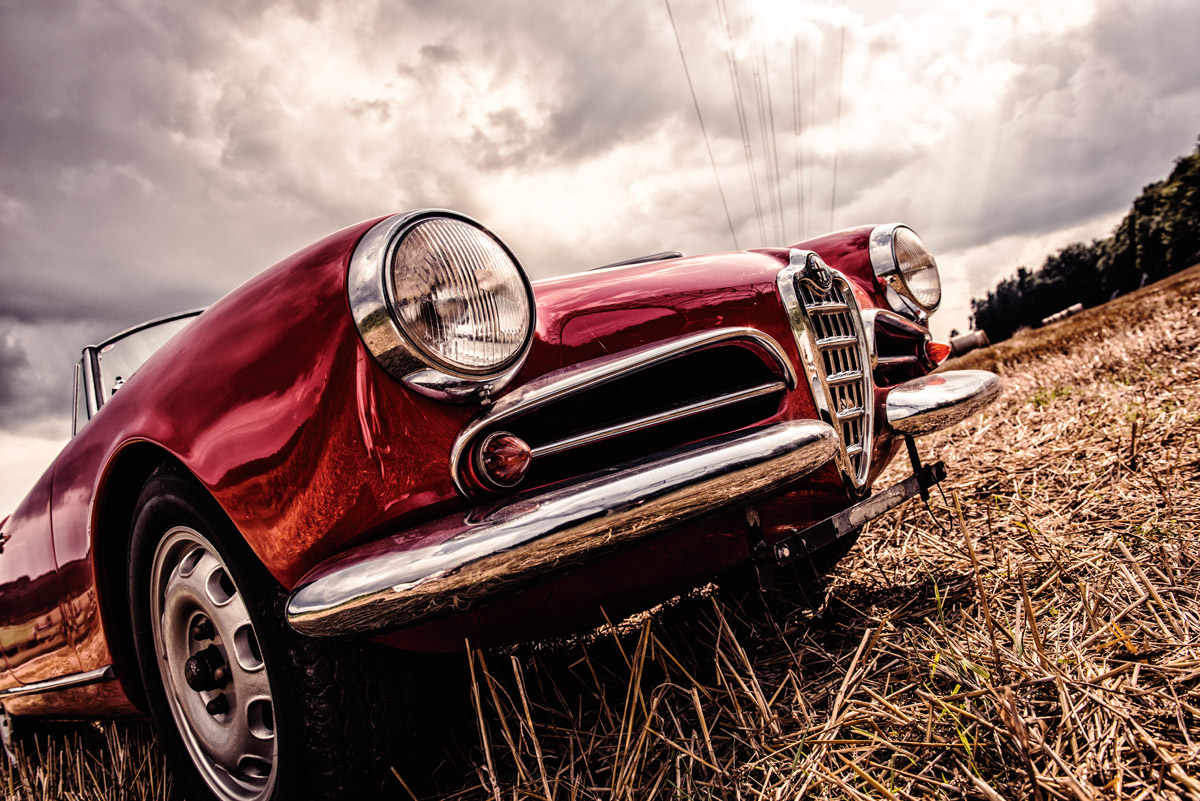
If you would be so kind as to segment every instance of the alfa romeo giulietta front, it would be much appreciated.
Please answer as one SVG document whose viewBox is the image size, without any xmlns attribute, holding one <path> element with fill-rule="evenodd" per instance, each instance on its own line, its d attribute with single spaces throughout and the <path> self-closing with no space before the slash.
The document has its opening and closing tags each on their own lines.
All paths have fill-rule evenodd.
<svg viewBox="0 0 1200 801">
<path fill-rule="evenodd" d="M 298 581 L 287 606 L 287 621 L 304 635 L 380 637 L 402 647 L 430 650 L 530 638 L 596 623 L 601 606 L 611 613 L 644 607 L 734 569 L 755 565 L 764 584 L 786 566 L 827 566 L 847 548 L 864 524 L 945 477 L 941 463 L 922 467 L 912 438 L 953 425 L 983 409 L 1001 390 L 998 378 L 983 371 L 931 372 L 949 351 L 932 340 L 925 321 L 941 302 L 936 261 L 912 229 L 896 224 L 850 229 L 785 248 L 685 258 L 672 252 L 531 285 L 506 245 L 476 222 L 447 211 L 401 214 L 376 224 L 356 246 L 348 270 L 348 301 L 362 341 L 375 360 L 410 391 L 444 404 L 475 409 L 447 447 L 445 467 L 463 502 L 443 513 L 408 519 L 322 561 Z M 906 481 L 873 494 L 873 481 L 907 442 L 915 473 Z"/>
<path fill-rule="evenodd" d="M 755 570 L 760 583 L 828 570 L 867 521 L 928 488 L 945 474 L 940 462 L 922 466 L 913 437 L 950 426 L 985 407 L 1000 391 L 997 377 L 978 371 L 933 372 L 948 348 L 932 341 L 925 321 L 942 294 L 934 260 L 915 233 L 900 224 L 857 228 L 782 248 L 691 257 L 663 254 L 534 284 L 499 237 L 460 213 L 428 209 L 371 221 L 341 231 L 278 263 L 204 310 L 150 321 L 85 349 L 75 369 L 74 436 L 0 528 L 0 736 L 11 716 L 100 717 L 146 710 L 186 797 L 221 801 L 360 797 L 383 787 L 388 740 L 412 760 L 424 733 L 404 693 L 424 685 L 406 673 L 419 659 L 378 648 L 377 641 L 412 651 L 448 651 L 578 631 L 736 571 Z M 881 470 L 904 449 L 915 471 L 900 484 L 872 491 Z"/>
</svg>

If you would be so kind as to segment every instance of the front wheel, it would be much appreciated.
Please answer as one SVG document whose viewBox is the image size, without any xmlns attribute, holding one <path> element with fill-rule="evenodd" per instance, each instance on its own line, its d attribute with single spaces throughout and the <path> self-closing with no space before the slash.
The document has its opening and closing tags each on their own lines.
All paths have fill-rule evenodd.
<svg viewBox="0 0 1200 801">
<path fill-rule="evenodd" d="M 185 474 L 162 470 L 147 482 L 137 502 L 130 553 L 129 588 L 134 640 L 149 711 L 185 796 L 196 801 L 265 801 L 294 798 L 340 798 L 380 789 L 390 719 L 387 688 L 377 686 L 380 670 L 371 670 L 372 652 L 356 644 L 332 644 L 297 635 L 283 621 L 284 590 L 260 564 L 212 498 Z M 387 680 L 403 683 L 404 677 L 392 675 Z"/>
</svg>

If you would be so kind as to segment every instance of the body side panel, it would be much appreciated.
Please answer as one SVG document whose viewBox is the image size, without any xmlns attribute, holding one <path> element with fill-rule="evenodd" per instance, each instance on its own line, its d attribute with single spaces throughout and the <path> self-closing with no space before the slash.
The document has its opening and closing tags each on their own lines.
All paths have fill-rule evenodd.
<svg viewBox="0 0 1200 801">
<path fill-rule="evenodd" d="M 67 632 L 67 620 L 61 604 L 61 591 L 52 535 L 51 512 L 56 461 L 45 471 L 5 525 L 5 539 L 0 550 L 0 645 L 8 668 L 3 675 L 3 687 L 10 687 L 79 671 L 79 664 Z"/>
</svg>

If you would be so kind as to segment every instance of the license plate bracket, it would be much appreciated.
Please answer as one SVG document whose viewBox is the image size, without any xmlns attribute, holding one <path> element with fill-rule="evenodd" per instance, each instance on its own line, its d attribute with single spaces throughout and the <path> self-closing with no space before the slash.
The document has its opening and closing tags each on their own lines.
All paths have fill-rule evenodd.
<svg viewBox="0 0 1200 801">
<path fill-rule="evenodd" d="M 920 467 L 905 480 L 871 496 L 823 520 L 786 537 L 769 547 L 768 558 L 774 567 L 783 567 L 860 530 L 868 522 L 895 508 L 905 501 L 918 495 L 927 497 L 928 489 L 946 478 L 945 464 L 939 461 L 932 464 Z"/>
</svg>

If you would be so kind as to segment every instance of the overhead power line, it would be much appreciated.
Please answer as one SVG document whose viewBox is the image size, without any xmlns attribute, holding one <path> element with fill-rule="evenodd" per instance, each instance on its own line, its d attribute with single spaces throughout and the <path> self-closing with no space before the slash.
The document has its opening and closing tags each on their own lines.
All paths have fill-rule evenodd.
<svg viewBox="0 0 1200 801">
<path fill-rule="evenodd" d="M 801 144 L 803 130 L 802 105 L 800 101 L 799 77 L 799 35 L 795 34 L 793 42 L 791 69 L 791 80 L 794 134 L 794 169 L 796 200 L 796 215 L 798 226 L 797 242 L 804 238 L 804 187 L 802 177 L 804 172 L 802 163 Z"/>
<path fill-rule="evenodd" d="M 843 17 L 840 36 L 837 104 L 835 128 L 835 140 L 831 195 L 831 201 L 829 219 L 829 229 L 833 230 L 834 211 L 836 206 L 838 163 L 840 144 L 840 122 L 842 106 L 842 98 L 844 55 L 845 29 L 845 18 Z"/>
<path fill-rule="evenodd" d="M 746 32 L 750 40 L 752 73 L 755 99 L 764 164 L 763 168 L 767 194 L 771 209 L 771 217 L 776 241 L 782 238 L 783 212 L 781 185 L 769 75 L 769 63 L 759 33 L 757 19 L 749 2 L 743 0 L 742 6 L 745 19 Z"/>
<path fill-rule="evenodd" d="M 784 208 L 782 172 L 780 168 L 774 111 L 774 107 L 770 76 L 770 63 L 767 57 L 767 49 L 761 45 L 761 39 L 759 39 L 760 45 L 759 49 L 763 62 L 764 77 L 771 136 L 771 144 L 774 172 L 774 178 L 779 214 L 779 236 L 781 245 L 786 237 L 785 212 Z M 756 31 L 758 26 L 756 21 Z"/>
<path fill-rule="evenodd" d="M 727 10 L 724 0 L 716 0 L 717 8 L 725 30 L 728 48 L 727 58 L 740 131 L 743 142 L 749 181 L 750 182 L 760 236 L 760 243 L 765 243 L 767 239 L 763 217 L 762 205 L 752 144 L 742 96 L 740 78 L 732 33 Z"/>
<path fill-rule="evenodd" d="M 742 79 L 744 64 L 740 65 L 728 0 L 714 0 L 726 40 L 726 57 L 737 120 L 760 240 L 768 243 L 766 213 L 770 214 L 774 237 L 781 242 L 788 238 L 788 216 L 785 199 L 784 174 L 780 161 L 768 51 L 760 36 L 759 23 L 749 0 L 742 0 L 744 30 L 738 30 L 738 37 L 745 36 L 748 43 L 755 109 L 748 109 Z M 815 48 L 809 48 L 811 55 L 810 83 L 807 104 L 801 87 L 800 36 L 796 32 L 793 37 L 790 74 L 792 109 L 795 215 L 799 241 L 811 234 L 814 206 L 818 204 L 814 190 L 813 177 L 817 156 L 812 134 L 816 124 L 817 56 Z M 740 247 L 718 168 L 670 0 L 664 0 L 698 121 L 702 132 L 734 246 Z M 828 229 L 833 230 L 836 212 L 840 153 L 840 129 L 844 83 L 846 20 L 843 13 L 840 27 L 834 141 Z M 754 139 L 757 135 L 764 162 L 758 165 Z M 756 114 L 758 130 L 754 132 L 750 114 Z"/>
<path fill-rule="evenodd" d="M 711 163 L 735 250 L 740 249 L 729 209 L 720 179 L 719 174 L 697 97 L 686 60 L 669 0 L 664 0 L 672 26 L 688 85 L 689 89 Z"/>
<path fill-rule="evenodd" d="M 813 207 L 816 201 L 813 186 L 813 176 L 816 159 L 816 145 L 810 134 L 807 152 L 807 162 L 809 166 L 806 177 L 806 189 L 805 228 L 806 232 L 811 231 L 813 216 Z M 808 118 L 810 131 L 816 126 L 817 53 L 815 48 L 810 48 L 810 84 L 808 110 Z"/>
</svg>

